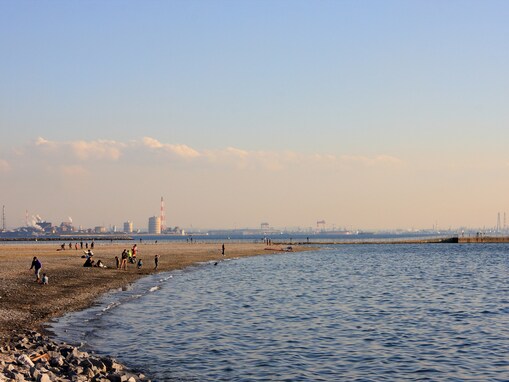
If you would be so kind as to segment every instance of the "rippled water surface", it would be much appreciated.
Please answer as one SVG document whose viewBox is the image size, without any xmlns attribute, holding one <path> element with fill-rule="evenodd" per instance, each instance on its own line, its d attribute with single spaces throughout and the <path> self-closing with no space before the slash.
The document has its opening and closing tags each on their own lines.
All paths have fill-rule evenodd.
<svg viewBox="0 0 509 382">
<path fill-rule="evenodd" d="M 268 381 L 398 381 L 509 381 L 509 246 L 504 244 L 438 244 L 434 245 L 343 245 L 310 252 L 271 255 L 205 264 L 182 271 L 151 276 L 142 280 L 129 289 L 108 295 L 96 306 L 86 311 L 66 316 L 53 326 L 58 338 L 72 342 L 82 341 L 99 353 L 110 354 L 133 367 L 141 369 L 158 381 Z"/>
</svg>

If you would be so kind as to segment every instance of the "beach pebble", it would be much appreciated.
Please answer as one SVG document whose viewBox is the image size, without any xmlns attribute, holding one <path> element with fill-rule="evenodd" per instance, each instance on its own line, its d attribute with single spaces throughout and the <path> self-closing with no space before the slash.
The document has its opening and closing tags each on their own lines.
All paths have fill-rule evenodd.
<svg viewBox="0 0 509 382">
<path fill-rule="evenodd" d="M 42 376 L 41 374 L 37 380 L 37 382 L 52 382 L 50 377 L 46 374 L 42 374 Z"/>
<path fill-rule="evenodd" d="M 105 358 L 104 361 L 104 363 L 108 371 L 119 371 L 123 369 L 123 366 L 112 359 L 110 358 Z"/>
<path fill-rule="evenodd" d="M 126 375 L 115 373 L 116 374 L 112 374 L 108 375 L 108 378 L 110 382 L 126 382 L 128 379 Z"/>
</svg>

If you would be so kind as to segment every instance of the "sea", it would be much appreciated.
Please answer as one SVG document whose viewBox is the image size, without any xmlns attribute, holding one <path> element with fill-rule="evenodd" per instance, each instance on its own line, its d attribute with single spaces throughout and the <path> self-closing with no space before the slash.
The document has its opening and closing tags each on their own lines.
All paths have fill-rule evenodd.
<svg viewBox="0 0 509 382">
<path fill-rule="evenodd" d="M 100 355 L 110 355 L 132 368 L 141 371 L 154 381 L 509 381 L 509 244 L 342 244 L 324 245 L 311 251 L 282 253 L 198 264 L 187 269 L 148 276 L 125 288 L 104 295 L 90 309 L 69 314 L 49 324 L 57 340 L 82 345 L 87 350 Z"/>
</svg>

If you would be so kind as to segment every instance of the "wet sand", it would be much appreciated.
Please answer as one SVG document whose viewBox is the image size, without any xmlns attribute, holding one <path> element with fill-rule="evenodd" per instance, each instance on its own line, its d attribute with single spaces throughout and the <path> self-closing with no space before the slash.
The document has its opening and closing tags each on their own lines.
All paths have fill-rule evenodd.
<svg viewBox="0 0 509 382">
<path fill-rule="evenodd" d="M 143 259 L 143 268 L 138 270 L 134 264 L 128 264 L 128 271 L 116 270 L 115 256 L 121 256 L 122 249 L 131 247 L 135 243 L 104 243 L 96 242 L 93 251 L 95 260 L 101 260 L 108 268 L 84 268 L 83 250 L 68 249 L 61 251 L 58 243 L 8 244 L 0 244 L 0 340 L 5 342 L 24 330 L 43 330 L 42 325 L 49 320 L 69 312 L 86 308 L 100 295 L 104 292 L 124 286 L 147 274 L 184 268 L 195 263 L 222 259 L 221 243 L 136 243 L 138 247 L 138 258 Z M 278 253 L 282 248 L 274 245 L 269 251 L 263 243 L 226 243 L 225 258 L 230 258 Z M 29 269 L 34 255 L 40 259 L 43 266 L 41 273 L 45 272 L 49 278 L 49 285 L 42 285 L 35 282 L 34 271 Z M 154 257 L 156 253 L 160 255 L 158 271 L 154 271 Z M 294 247 L 295 251 L 307 249 L 302 247 Z"/>
</svg>

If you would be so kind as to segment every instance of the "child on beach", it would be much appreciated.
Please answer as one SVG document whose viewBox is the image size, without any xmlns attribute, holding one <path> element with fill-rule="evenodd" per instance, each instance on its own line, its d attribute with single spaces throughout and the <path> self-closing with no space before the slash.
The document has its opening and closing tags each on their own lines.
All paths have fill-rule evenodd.
<svg viewBox="0 0 509 382">
<path fill-rule="evenodd" d="M 137 263 L 137 268 L 140 269 L 142 268 L 143 262 L 142 264 L 142 259 L 139 259 Z"/>
<path fill-rule="evenodd" d="M 49 279 L 47 275 L 45 274 L 47 273 L 43 273 L 42 281 L 42 285 L 48 285 L 49 281 Z"/>
</svg>

